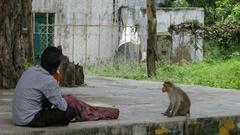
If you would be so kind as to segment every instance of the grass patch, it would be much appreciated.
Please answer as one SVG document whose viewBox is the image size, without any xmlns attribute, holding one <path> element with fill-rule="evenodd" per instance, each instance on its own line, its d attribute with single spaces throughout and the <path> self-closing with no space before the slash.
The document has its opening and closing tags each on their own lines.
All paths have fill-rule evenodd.
<svg viewBox="0 0 240 135">
<path fill-rule="evenodd" d="M 240 56 L 234 56 L 229 59 L 225 60 L 204 60 L 204 62 L 179 65 L 157 64 L 157 68 L 156 72 L 157 74 L 155 78 L 148 78 L 146 72 L 146 63 L 126 62 L 121 62 L 121 64 L 112 63 L 110 62 L 106 64 L 100 64 L 93 66 L 89 66 L 85 68 L 85 74 L 89 75 L 106 76 L 111 77 L 115 77 L 139 80 L 146 80 L 163 81 L 168 80 L 172 81 L 176 83 L 189 84 L 208 86 L 214 87 L 225 88 L 240 89 Z"/>
</svg>

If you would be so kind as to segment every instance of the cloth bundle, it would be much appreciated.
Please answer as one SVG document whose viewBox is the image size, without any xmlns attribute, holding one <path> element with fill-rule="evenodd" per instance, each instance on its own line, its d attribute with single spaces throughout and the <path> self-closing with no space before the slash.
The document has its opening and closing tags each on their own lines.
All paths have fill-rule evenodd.
<svg viewBox="0 0 240 135">
<path fill-rule="evenodd" d="M 66 95 L 68 96 L 63 96 L 66 101 L 70 107 L 73 107 L 77 113 L 77 116 L 76 121 L 90 121 L 105 120 L 118 119 L 120 110 L 115 108 L 104 107 L 92 106 L 80 100 L 76 97 L 71 95 Z"/>
</svg>

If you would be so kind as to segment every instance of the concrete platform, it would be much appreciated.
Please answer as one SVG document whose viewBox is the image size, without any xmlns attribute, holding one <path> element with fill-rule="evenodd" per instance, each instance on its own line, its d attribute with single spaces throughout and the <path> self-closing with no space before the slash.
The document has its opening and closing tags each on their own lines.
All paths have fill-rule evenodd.
<svg viewBox="0 0 240 135">
<path fill-rule="evenodd" d="M 165 117 L 160 113 L 165 111 L 169 102 L 166 94 L 163 94 L 160 90 L 162 83 L 158 82 L 140 81 L 101 77 L 87 77 L 86 79 L 87 87 L 73 88 L 63 88 L 63 93 L 68 94 L 72 94 L 93 105 L 116 107 L 120 109 L 120 117 L 118 120 L 104 121 L 84 122 L 72 123 L 68 126 L 64 127 L 34 128 L 22 127 L 14 126 L 11 122 L 11 99 L 13 94 L 13 90 L 0 90 L 0 134 L 3 135 L 33 135 L 53 135 L 58 134 L 63 135 L 67 134 L 92 135 L 183 135 L 187 134 L 192 135 L 229 135 L 231 134 L 236 135 L 240 134 L 240 91 L 198 86 L 182 85 L 178 85 L 188 93 L 192 101 L 191 116 L 189 120 L 184 117 L 179 117 L 169 118 Z"/>
</svg>

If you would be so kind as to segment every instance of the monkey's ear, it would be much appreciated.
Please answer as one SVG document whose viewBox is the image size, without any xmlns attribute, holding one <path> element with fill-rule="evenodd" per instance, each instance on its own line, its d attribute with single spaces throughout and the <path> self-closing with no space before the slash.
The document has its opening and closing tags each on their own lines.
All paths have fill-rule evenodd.
<svg viewBox="0 0 240 135">
<path fill-rule="evenodd" d="M 170 87 L 173 86 L 172 82 L 168 81 L 165 81 L 164 84 L 164 86 Z"/>
</svg>

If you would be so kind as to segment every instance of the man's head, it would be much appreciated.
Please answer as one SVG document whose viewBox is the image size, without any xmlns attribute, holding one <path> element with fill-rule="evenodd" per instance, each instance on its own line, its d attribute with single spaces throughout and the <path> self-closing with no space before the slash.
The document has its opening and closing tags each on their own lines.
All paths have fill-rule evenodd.
<svg viewBox="0 0 240 135">
<path fill-rule="evenodd" d="M 62 53 L 58 48 L 54 47 L 47 47 L 44 51 L 41 56 L 41 66 L 51 74 L 51 75 L 55 74 L 55 73 L 59 67 L 61 62 Z"/>
</svg>

